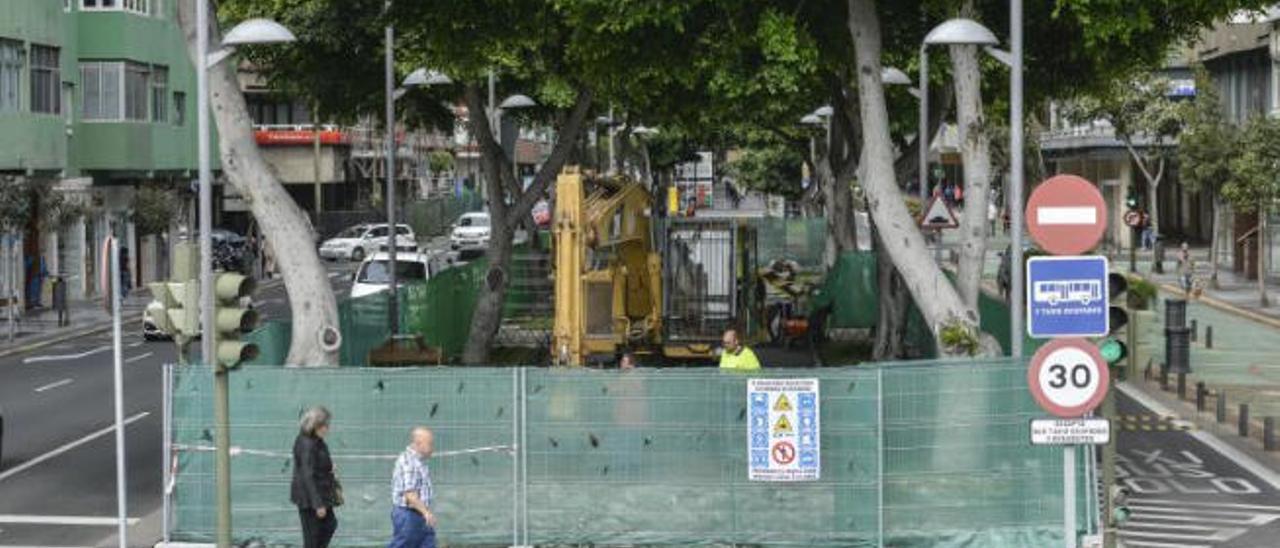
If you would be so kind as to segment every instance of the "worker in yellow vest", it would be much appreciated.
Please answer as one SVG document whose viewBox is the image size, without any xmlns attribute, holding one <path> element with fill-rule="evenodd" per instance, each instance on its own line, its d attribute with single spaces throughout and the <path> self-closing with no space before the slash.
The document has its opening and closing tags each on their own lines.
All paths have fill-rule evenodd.
<svg viewBox="0 0 1280 548">
<path fill-rule="evenodd" d="M 752 371 L 761 369 L 760 363 L 753 351 L 741 343 L 736 329 L 730 328 L 725 331 L 722 339 L 723 347 L 719 367 L 726 370 Z"/>
</svg>

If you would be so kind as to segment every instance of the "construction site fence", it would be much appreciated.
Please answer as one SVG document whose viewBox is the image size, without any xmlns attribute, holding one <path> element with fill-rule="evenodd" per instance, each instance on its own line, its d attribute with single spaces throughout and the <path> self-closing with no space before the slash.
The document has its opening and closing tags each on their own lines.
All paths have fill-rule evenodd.
<svg viewBox="0 0 1280 548">
<path fill-rule="evenodd" d="M 400 222 L 409 224 L 418 237 L 433 237 L 447 234 L 452 224 L 463 213 L 482 210 L 484 204 L 478 193 L 464 188 L 457 192 L 446 195 L 440 195 L 418 200 L 406 200 L 401 209 Z M 322 239 L 329 238 L 351 226 L 368 223 L 386 223 L 386 209 L 372 207 L 367 209 L 322 211 L 314 217 L 316 231 Z"/>
<path fill-rule="evenodd" d="M 482 259 L 437 272 L 425 283 L 407 285 L 399 288 L 398 315 L 402 333 L 421 335 L 427 345 L 440 349 L 443 362 L 457 362 L 460 358 L 470 331 L 471 317 L 488 262 Z M 390 333 L 390 305 L 388 292 L 382 292 L 362 297 L 345 299 L 339 302 L 339 326 L 342 338 L 339 350 L 339 364 L 356 367 L 369 365 L 369 353 L 388 340 Z M 285 363 L 291 336 L 291 323 L 284 320 L 268 321 L 244 338 L 260 347 L 258 357 L 243 364 L 248 366 Z"/>
<path fill-rule="evenodd" d="M 301 544 L 297 509 L 289 501 L 293 446 L 301 413 L 310 406 L 325 405 L 333 414 L 327 441 L 344 491 L 335 546 L 382 546 L 391 536 L 391 477 L 395 458 L 407 448 L 409 428 L 423 423 L 436 431 L 436 454 L 430 461 L 440 542 L 446 545 L 543 545 L 730 544 L 809 546 L 1062 546 L 1064 538 L 1063 449 L 1028 444 L 1028 421 L 1041 415 L 1025 387 L 1025 364 L 1008 360 L 894 363 L 868 367 L 766 370 L 749 377 L 819 379 L 821 474 L 817 481 L 782 483 L 748 481 L 747 375 L 702 368 L 619 370 L 444 367 L 390 369 L 249 367 L 230 373 L 233 525 L 237 542 Z M 213 374 L 205 367 L 179 366 L 166 368 L 166 451 L 173 459 L 167 480 L 172 540 L 208 543 L 214 532 Z M 1082 495 L 1074 510 L 1083 534 L 1094 530 L 1096 506 Z M 1077 493 L 1092 493 L 1091 457 L 1078 455 Z"/>
</svg>

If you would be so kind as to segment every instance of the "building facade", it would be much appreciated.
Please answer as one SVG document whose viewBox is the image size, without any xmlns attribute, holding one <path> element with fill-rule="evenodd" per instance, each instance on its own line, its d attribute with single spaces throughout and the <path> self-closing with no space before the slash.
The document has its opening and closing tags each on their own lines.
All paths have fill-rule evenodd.
<svg viewBox="0 0 1280 548">
<path fill-rule="evenodd" d="M 18 250 L 7 258 L 18 265 L 17 282 L 24 305 L 48 304 L 48 275 L 64 274 L 73 298 L 94 297 L 101 264 L 101 241 L 114 232 L 130 250 L 128 267 L 134 285 L 162 276 L 166 245 L 162 234 L 141 234 L 132 219 L 137 188 L 151 184 L 168 189 L 187 189 L 195 174 L 195 76 L 180 29 L 175 21 L 176 0 L 25 0 L 0 3 L 0 184 L 30 186 L 34 215 L 24 227 L 9 230 L 7 241 Z"/>
</svg>

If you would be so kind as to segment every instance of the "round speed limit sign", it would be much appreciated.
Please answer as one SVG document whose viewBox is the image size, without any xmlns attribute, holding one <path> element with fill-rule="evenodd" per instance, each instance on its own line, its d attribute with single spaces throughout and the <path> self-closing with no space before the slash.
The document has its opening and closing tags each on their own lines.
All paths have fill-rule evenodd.
<svg viewBox="0 0 1280 548">
<path fill-rule="evenodd" d="M 1043 409 L 1056 416 L 1064 418 L 1078 418 L 1097 407 L 1105 397 L 1109 384 L 1109 369 L 1095 346 L 1082 338 L 1053 339 L 1034 354 L 1027 375 L 1029 386 L 1034 399 Z"/>
</svg>

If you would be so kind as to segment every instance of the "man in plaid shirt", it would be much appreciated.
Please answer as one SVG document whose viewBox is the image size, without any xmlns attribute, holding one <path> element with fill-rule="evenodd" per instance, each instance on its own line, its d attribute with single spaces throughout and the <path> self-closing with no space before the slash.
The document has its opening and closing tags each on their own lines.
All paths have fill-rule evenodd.
<svg viewBox="0 0 1280 548">
<path fill-rule="evenodd" d="M 397 459 L 392 479 L 392 521 L 395 535 L 387 548 L 436 548 L 435 528 L 437 524 L 436 517 L 431 510 L 433 491 L 429 468 L 425 461 L 430 458 L 434 450 L 434 436 L 431 430 L 422 425 L 411 430 L 411 443 Z"/>
</svg>

